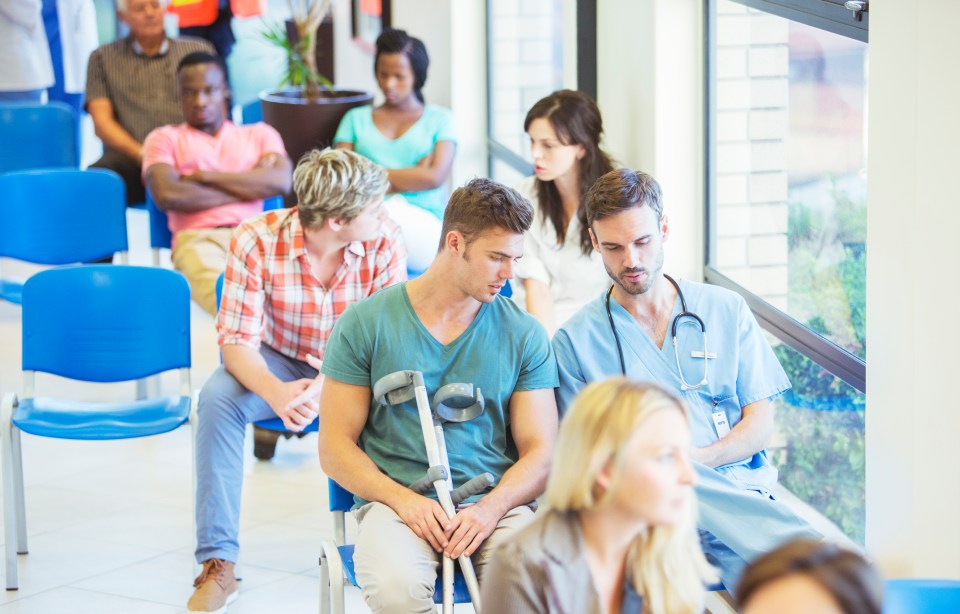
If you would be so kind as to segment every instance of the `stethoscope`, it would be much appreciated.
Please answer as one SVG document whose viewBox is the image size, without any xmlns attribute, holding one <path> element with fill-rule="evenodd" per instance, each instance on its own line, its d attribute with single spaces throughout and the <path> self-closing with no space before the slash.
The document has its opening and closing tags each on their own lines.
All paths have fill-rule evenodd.
<svg viewBox="0 0 960 614">
<path fill-rule="evenodd" d="M 685 298 L 678 283 L 668 274 L 663 275 L 674 287 L 681 302 L 681 312 L 673 318 L 671 328 L 678 372 L 681 382 L 681 390 L 695 390 L 707 384 L 707 364 L 708 360 L 707 343 L 707 337 L 702 319 L 694 313 L 687 310 Z M 694 321 L 699 326 L 703 339 L 704 370 L 702 380 L 694 385 L 688 384 L 684 377 L 680 363 L 677 339 L 677 330 L 682 324 L 687 323 L 694 326 Z M 611 286 L 606 295 L 605 303 L 611 329 L 617 345 L 622 374 L 626 376 L 625 360 L 619 336 L 615 325 L 610 306 L 610 299 L 614 286 Z"/>
</svg>

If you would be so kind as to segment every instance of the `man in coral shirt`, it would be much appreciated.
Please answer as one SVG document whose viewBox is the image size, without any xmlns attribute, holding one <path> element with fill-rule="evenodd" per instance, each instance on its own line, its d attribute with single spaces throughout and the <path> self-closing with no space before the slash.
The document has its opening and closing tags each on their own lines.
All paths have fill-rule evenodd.
<svg viewBox="0 0 960 614">
<path fill-rule="evenodd" d="M 158 207 L 167 212 L 173 237 L 172 264 L 189 279 L 194 300 L 213 316 L 216 312 L 215 286 L 217 277 L 224 271 L 232 231 L 240 222 L 262 211 L 264 198 L 290 191 L 292 167 L 279 134 L 272 128 L 262 123 L 239 127 L 226 119 L 226 102 L 229 92 L 222 63 L 215 55 L 197 51 L 184 57 L 178 67 L 179 94 L 185 123 L 158 128 L 149 134 L 144 143 L 144 176 L 146 184 Z"/>
</svg>

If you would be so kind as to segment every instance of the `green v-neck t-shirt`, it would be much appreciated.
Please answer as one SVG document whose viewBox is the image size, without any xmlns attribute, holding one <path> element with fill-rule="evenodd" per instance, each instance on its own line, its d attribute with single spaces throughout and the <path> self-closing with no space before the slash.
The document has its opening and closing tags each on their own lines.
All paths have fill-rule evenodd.
<svg viewBox="0 0 960 614">
<path fill-rule="evenodd" d="M 409 129 L 396 139 L 390 139 L 383 135 L 373 122 L 372 106 L 368 105 L 349 110 L 341 121 L 334 138 L 334 143 L 352 143 L 356 152 L 388 169 L 415 167 L 420 160 L 432 153 L 437 143 L 441 141 L 457 142 L 452 115 L 448 109 L 432 105 L 425 105 L 423 114 Z M 442 220 L 448 191 L 445 184 L 433 189 L 415 192 L 400 193 L 409 203 L 429 211 Z"/>
<path fill-rule="evenodd" d="M 513 392 L 557 387 L 558 379 L 556 364 L 547 333 L 534 318 L 520 310 L 513 302 L 498 295 L 492 303 L 482 305 L 472 324 L 452 342 L 443 346 L 420 322 L 410 303 L 405 284 L 398 283 L 350 306 L 336 322 L 326 348 L 322 371 L 328 377 L 349 384 L 372 387 L 383 376 L 402 370 L 422 371 L 430 403 L 440 386 L 456 382 L 478 385 L 484 398 L 484 412 L 478 417 L 463 423 L 447 422 L 443 424 L 454 488 L 483 472 L 490 472 L 497 482 L 519 457 L 511 432 L 509 404 Z M 424 475 L 428 466 L 415 400 L 384 408 L 372 398 L 368 418 L 358 441 L 361 448 L 385 474 L 402 485 L 408 485 Z"/>
</svg>

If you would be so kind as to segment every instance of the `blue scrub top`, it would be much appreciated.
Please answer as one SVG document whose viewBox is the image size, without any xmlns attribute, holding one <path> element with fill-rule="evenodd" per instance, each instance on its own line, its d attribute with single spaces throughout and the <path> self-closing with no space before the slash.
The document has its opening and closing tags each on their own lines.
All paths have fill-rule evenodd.
<svg viewBox="0 0 960 614">
<path fill-rule="evenodd" d="M 707 384 L 696 390 L 682 391 L 672 337 L 669 329 L 662 348 L 658 348 L 626 310 L 611 298 L 610 306 L 623 349 L 628 376 L 643 381 L 652 381 L 675 391 L 687 404 L 690 414 L 691 435 L 694 447 L 705 447 L 719 440 L 712 415 L 718 408 L 724 411 L 731 428 L 741 421 L 743 407 L 759 400 L 774 398 L 790 388 L 790 383 L 747 305 L 739 295 L 721 287 L 680 280 L 680 286 L 689 309 L 704 321 L 709 352 L 718 356 L 707 360 Z M 556 333 L 553 343 L 558 363 L 560 383 L 557 393 L 558 406 L 562 414 L 586 383 L 622 374 L 618 354 L 605 306 L 606 291 L 582 309 Z M 777 471 L 763 452 L 716 469 L 744 488 L 769 493 L 777 479 Z M 691 351 L 703 351 L 703 340 L 698 325 L 683 324 L 677 331 L 680 364 L 687 384 L 698 384 L 703 377 L 704 359 L 691 357 Z M 679 296 L 675 303 L 671 319 L 681 312 Z"/>
</svg>

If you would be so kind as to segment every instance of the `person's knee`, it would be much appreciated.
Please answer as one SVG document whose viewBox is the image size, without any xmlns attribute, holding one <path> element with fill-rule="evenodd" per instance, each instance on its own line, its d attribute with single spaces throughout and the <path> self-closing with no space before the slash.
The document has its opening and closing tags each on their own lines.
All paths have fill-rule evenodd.
<svg viewBox="0 0 960 614">
<path fill-rule="evenodd" d="M 214 372 L 201 389 L 198 401 L 198 417 L 201 424 L 221 421 L 225 418 L 235 420 L 240 418 L 239 406 L 247 395 L 252 394 L 241 385 L 222 365 Z"/>
<path fill-rule="evenodd" d="M 216 280 L 225 268 L 226 260 L 226 252 L 217 245 L 201 238 L 191 241 L 188 245 L 178 246 L 174 251 L 171 258 L 174 268 L 183 274 L 187 279 L 190 285 L 192 298 L 206 311 L 215 317 L 217 312 L 216 299 Z"/>
<path fill-rule="evenodd" d="M 429 611 L 433 609 L 433 595 L 436 579 L 436 572 L 428 576 L 418 572 L 416 567 L 399 561 L 385 562 L 375 566 L 364 574 L 365 578 L 360 580 L 364 600 L 373 612 L 387 614 L 406 614 L 413 612 Z"/>
<path fill-rule="evenodd" d="M 437 555 L 427 543 L 416 536 L 389 507 L 382 504 L 372 503 L 359 510 L 356 515 L 360 527 L 354 557 L 357 578 L 365 600 L 373 612 L 385 613 L 433 612 L 433 593 L 437 575 L 438 564 Z"/>
</svg>

